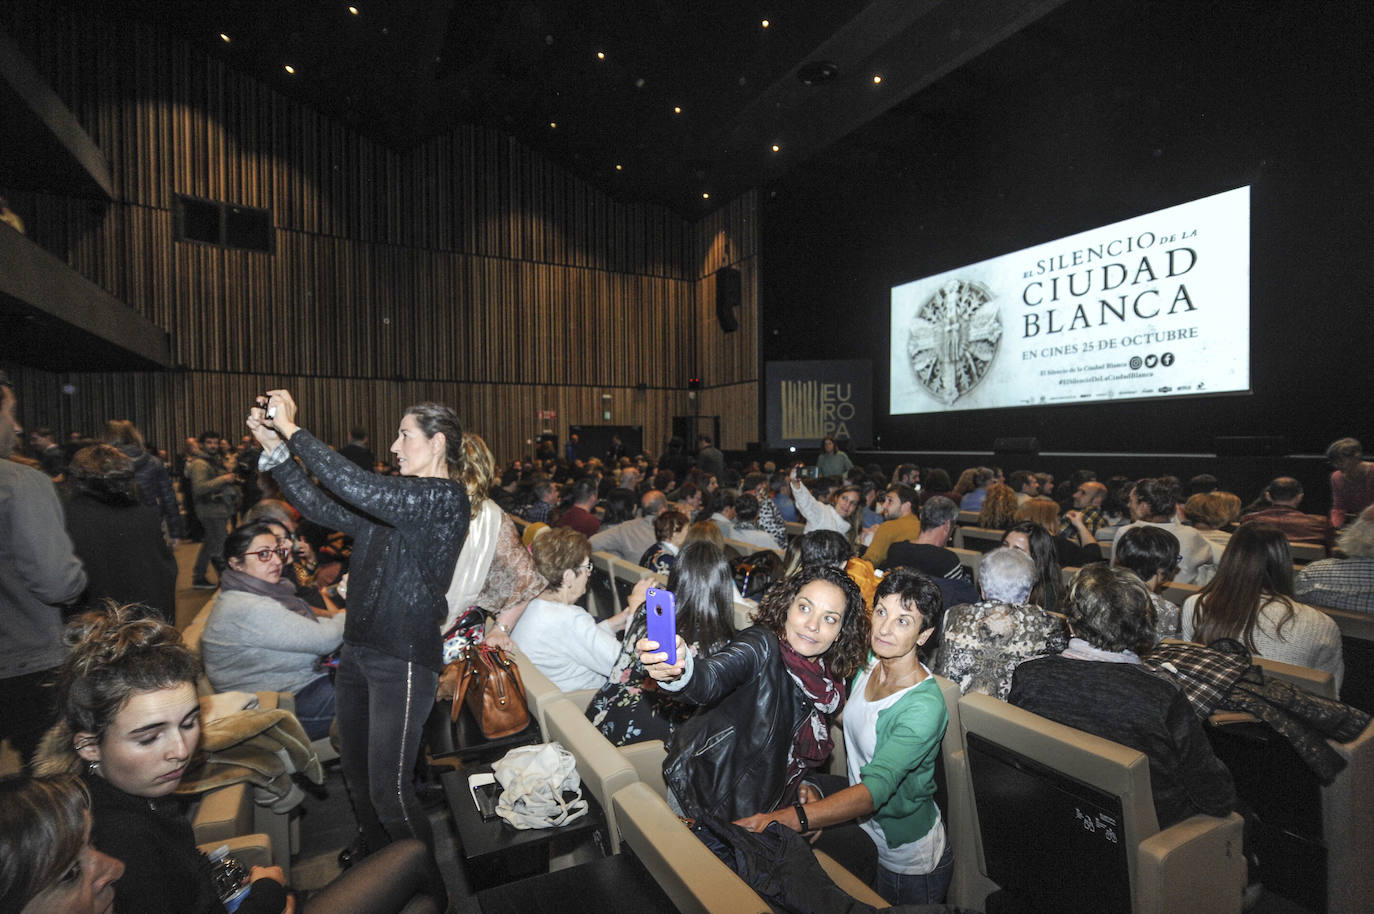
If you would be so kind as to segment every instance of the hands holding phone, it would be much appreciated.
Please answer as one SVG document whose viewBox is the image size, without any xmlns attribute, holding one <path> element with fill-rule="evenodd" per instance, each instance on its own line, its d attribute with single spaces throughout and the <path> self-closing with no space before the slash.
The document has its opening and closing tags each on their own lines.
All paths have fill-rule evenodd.
<svg viewBox="0 0 1374 914">
<path fill-rule="evenodd" d="M 274 450 L 282 441 L 290 438 L 299 428 L 294 421 L 297 410 L 296 404 L 289 391 L 282 389 L 268 390 L 266 395 L 257 397 L 247 420 L 247 426 L 266 453 Z"/>
<path fill-rule="evenodd" d="M 687 651 L 685 643 L 680 635 L 675 635 L 675 640 L 677 663 L 669 665 L 666 661 L 668 652 L 659 650 L 659 643 L 646 637 L 638 640 L 635 645 L 640 660 L 651 677 L 657 681 L 672 681 L 681 677 L 685 672 Z"/>
</svg>

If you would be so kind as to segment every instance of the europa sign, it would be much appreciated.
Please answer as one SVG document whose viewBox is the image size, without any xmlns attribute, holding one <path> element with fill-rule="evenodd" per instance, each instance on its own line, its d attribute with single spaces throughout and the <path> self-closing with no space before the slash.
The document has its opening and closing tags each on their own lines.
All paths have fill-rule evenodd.
<svg viewBox="0 0 1374 914">
<path fill-rule="evenodd" d="M 891 295 L 890 412 L 896 414 L 1245 391 L 1249 389 L 1249 187 L 1243 187 L 893 287 Z"/>
<path fill-rule="evenodd" d="M 866 360 L 808 361 L 768 362 L 766 368 L 768 443 L 770 447 L 817 447 L 825 436 L 847 440 L 855 446 L 869 447 L 872 441 L 872 363 Z"/>
</svg>

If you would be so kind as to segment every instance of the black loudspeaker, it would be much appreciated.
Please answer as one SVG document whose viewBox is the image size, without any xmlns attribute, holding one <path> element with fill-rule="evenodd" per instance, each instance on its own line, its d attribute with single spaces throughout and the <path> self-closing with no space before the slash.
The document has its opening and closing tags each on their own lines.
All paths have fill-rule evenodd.
<svg viewBox="0 0 1374 914">
<path fill-rule="evenodd" d="M 1285 436 L 1216 436 L 1214 440 L 1214 449 L 1217 456 L 1234 457 L 1259 456 L 1286 456 L 1290 453 L 1289 442 Z"/>
<path fill-rule="evenodd" d="M 717 317 L 722 330 L 727 333 L 737 331 L 740 323 L 734 311 L 742 305 L 742 280 L 740 270 L 727 267 L 715 271 L 715 301 Z"/>
<path fill-rule="evenodd" d="M 993 448 L 995 455 L 1017 455 L 1038 456 L 1040 449 L 1040 443 L 1037 437 L 1011 437 L 995 439 Z"/>
</svg>

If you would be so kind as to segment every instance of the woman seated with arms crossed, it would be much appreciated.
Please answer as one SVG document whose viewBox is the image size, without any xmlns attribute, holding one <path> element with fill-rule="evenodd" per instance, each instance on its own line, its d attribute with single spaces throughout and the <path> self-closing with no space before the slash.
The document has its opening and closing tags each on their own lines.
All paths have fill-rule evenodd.
<svg viewBox="0 0 1374 914">
<path fill-rule="evenodd" d="M 1250 652 L 1263 657 L 1332 673 L 1339 692 L 1344 672 L 1341 632 L 1332 618 L 1294 599 L 1294 570 L 1289 543 L 1281 531 L 1269 524 L 1249 523 L 1238 528 L 1227 545 L 1214 577 L 1182 605 L 1181 638 L 1206 645 L 1222 637 L 1240 641 Z"/>
<path fill-rule="evenodd" d="M 1160 829 L 1167 828 L 1197 813 L 1224 817 L 1236 802 L 1232 776 L 1213 752 L 1202 725 L 1181 691 L 1172 683 L 1144 669 L 1138 656 L 1153 647 L 1155 622 L 1148 592 L 1133 573 L 1099 563 L 1084 567 L 1070 583 L 1065 610 L 1073 636 L 1063 653 L 1026 661 L 1016 668 L 1008 701 L 1041 716 L 1139 750 L 1149 758 L 1151 790 Z"/>
<path fill-rule="evenodd" d="M 341 647 L 347 614 L 320 617 L 296 592 L 294 584 L 282 578 L 283 564 L 290 554 L 271 524 L 256 521 L 236 528 L 225 540 L 225 565 L 200 644 L 208 677 L 216 691 L 288 691 L 295 696 L 296 716 L 311 740 L 327 737 L 335 712 L 335 690 L 327 672 L 319 668 L 319 658 Z"/>
<path fill-rule="evenodd" d="M 702 709 L 674 732 L 663 769 L 671 807 L 693 819 L 709 813 L 725 820 L 789 807 L 796 803 L 804 773 L 824 765 L 833 748 L 828 721 L 843 708 L 847 679 L 858 669 L 867 651 L 869 623 L 857 585 L 841 571 L 821 566 L 805 567 L 771 589 L 760 602 L 755 625 L 743 631 L 721 650 L 697 662 L 690 654 L 680 634 L 676 638 L 676 663 L 670 666 L 656 642 L 643 638 L 635 645 L 648 674 L 685 701 Z"/>
<path fill-rule="evenodd" d="M 33 778 L 21 777 L 0 781 L 0 910 L 9 914 L 109 914 L 113 909 L 115 894 L 114 884 L 125 873 L 123 863 L 95 849 L 91 843 L 90 796 L 76 777 Z"/>
<path fill-rule="evenodd" d="M 119 855 L 126 868 L 116 884 L 114 910 L 120 914 L 220 914 L 223 910 L 204 855 L 196 847 L 192 830 L 173 796 L 200 741 L 200 707 L 195 684 L 201 665 L 175 629 L 140 615 L 141 607 L 110 608 L 82 616 L 69 625 L 64 639 L 70 648 L 58 677 L 59 722 L 45 738 L 36 763 L 40 775 L 81 774 L 92 801 L 92 844 L 105 853 Z M 348 912 L 443 911 L 447 896 L 424 844 L 414 839 L 396 842 L 362 862 L 312 897 L 305 912 Z M 279 867 L 252 867 L 251 890 L 238 908 L 239 914 L 288 914 L 296 909 Z M 421 901 L 429 903 L 416 909 L 404 906 Z"/>
<path fill-rule="evenodd" d="M 573 604 L 585 594 L 591 573 L 590 546 L 586 536 L 570 528 L 552 528 L 535 540 L 532 551 L 535 568 L 548 584 L 537 597 L 529 601 L 511 637 L 519 651 L 525 654 L 541 672 L 564 692 L 598 688 L 605 683 L 620 652 L 620 645 L 614 633 L 624 628 L 632 611 L 631 607 L 599 623 L 583 608 Z"/>
<path fill-rule="evenodd" d="M 648 630 L 643 608 L 647 589 L 656 585 L 648 576 L 638 583 L 629 601 L 634 614 L 609 677 L 587 707 L 587 716 L 615 746 L 671 737 L 674 728 L 690 716 L 692 708 L 661 693 L 638 660 L 634 645 Z M 733 605 L 735 589 L 729 566 L 722 552 L 709 542 L 697 542 L 683 548 L 673 566 L 667 588 L 675 597 L 677 633 L 681 634 L 693 655 L 699 659 L 716 651 L 734 636 Z"/>
<path fill-rule="evenodd" d="M 939 626 L 942 606 L 939 588 L 925 575 L 902 566 L 888 573 L 877 586 L 873 613 L 869 663 L 854 678 L 843 720 L 850 786 L 821 799 L 805 784 L 802 802 L 794 807 L 748 817 L 735 823 L 757 832 L 775 820 L 801 833 L 857 818 L 878 849 L 878 875 L 872 889 L 895 904 L 942 904 L 952 875 L 952 849 L 946 841 L 940 811 L 934 802 L 936 761 L 949 717 L 941 691 L 919 655 Z"/>
</svg>

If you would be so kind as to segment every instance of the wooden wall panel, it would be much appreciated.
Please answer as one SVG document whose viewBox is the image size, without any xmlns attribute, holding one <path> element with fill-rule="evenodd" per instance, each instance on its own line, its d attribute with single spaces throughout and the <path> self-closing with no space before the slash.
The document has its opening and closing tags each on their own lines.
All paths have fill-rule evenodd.
<svg viewBox="0 0 1374 914">
<path fill-rule="evenodd" d="M 318 397 L 319 426 L 336 442 L 359 420 L 383 435 L 407 401 L 428 398 L 450 401 L 508 457 L 541 429 L 535 410 L 557 410 L 551 430 L 565 436 L 568 424 L 599 424 L 607 392 L 615 423 L 644 425 L 646 446 L 660 451 L 673 417 L 692 411 L 683 388 L 693 373 L 706 378 L 705 401 L 729 417 L 721 444 L 733 449 L 757 438 L 757 395 L 745 395 L 758 376 L 756 194 L 747 194 L 693 225 L 661 207 L 621 204 L 508 137 L 486 128 L 460 127 L 403 153 L 382 147 L 149 25 L 105 21 L 95 8 L 17 0 L 0 8 L 0 22 L 104 150 L 115 174 L 117 201 L 101 210 L 57 193 L 15 195 L 34 239 L 169 332 L 179 372 L 163 375 L 63 375 L 25 371 L 26 410 L 57 427 L 93 430 L 109 417 L 130 417 L 161 443 L 210 427 L 237 428 L 252 394 L 280 380 Z M 185 194 L 270 209 L 276 227 L 273 255 L 173 242 L 174 195 Z M 726 263 L 740 267 L 745 279 L 741 331 L 727 336 L 715 325 L 712 272 Z"/>
</svg>

